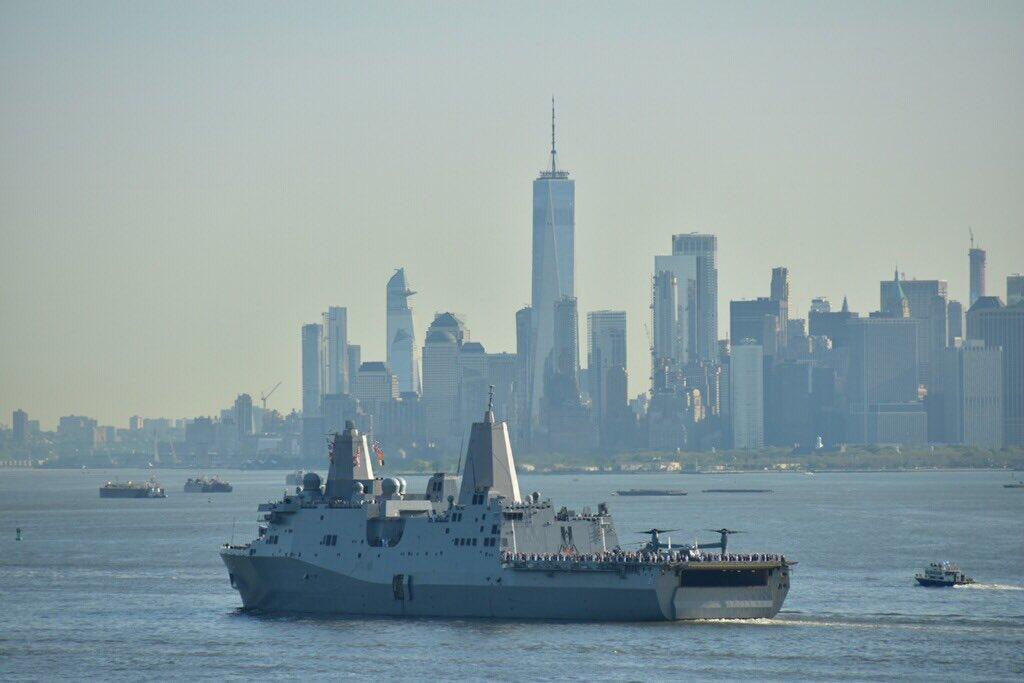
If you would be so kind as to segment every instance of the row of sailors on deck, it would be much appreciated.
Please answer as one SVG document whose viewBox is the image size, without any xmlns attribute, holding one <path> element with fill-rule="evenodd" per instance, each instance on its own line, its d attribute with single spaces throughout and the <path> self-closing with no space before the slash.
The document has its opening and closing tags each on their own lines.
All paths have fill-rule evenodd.
<svg viewBox="0 0 1024 683">
<path fill-rule="evenodd" d="M 786 562 L 783 555 L 760 553 L 750 554 L 722 553 L 699 553 L 688 550 L 680 551 L 631 551 L 613 550 L 608 552 L 579 554 L 570 552 L 558 553 L 538 553 L 506 552 L 502 554 L 502 561 L 582 562 L 615 563 L 622 564 L 655 564 L 667 562 Z"/>
</svg>

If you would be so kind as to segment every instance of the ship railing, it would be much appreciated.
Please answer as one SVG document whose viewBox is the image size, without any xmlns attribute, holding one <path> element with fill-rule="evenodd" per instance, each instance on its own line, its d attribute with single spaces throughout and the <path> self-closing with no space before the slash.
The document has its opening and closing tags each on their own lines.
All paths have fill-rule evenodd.
<svg viewBox="0 0 1024 683">
<path fill-rule="evenodd" d="M 616 553 L 587 555 L 571 554 L 563 555 L 543 553 L 505 553 L 501 559 L 502 565 L 513 569 L 547 571 L 637 571 L 643 568 L 661 567 L 665 568 L 681 566 L 690 567 L 733 565 L 790 565 L 784 555 L 770 554 L 738 554 L 689 556 L 683 553 L 677 554 Z"/>
</svg>

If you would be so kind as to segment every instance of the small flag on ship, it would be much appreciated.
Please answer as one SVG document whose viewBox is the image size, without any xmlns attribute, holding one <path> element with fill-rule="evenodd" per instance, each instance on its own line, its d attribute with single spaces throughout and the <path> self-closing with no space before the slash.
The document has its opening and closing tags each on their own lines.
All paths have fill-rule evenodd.
<svg viewBox="0 0 1024 683">
<path fill-rule="evenodd" d="M 381 445 L 378 441 L 374 441 L 372 447 L 379 461 L 380 466 L 384 467 L 385 461 L 385 454 Z"/>
</svg>

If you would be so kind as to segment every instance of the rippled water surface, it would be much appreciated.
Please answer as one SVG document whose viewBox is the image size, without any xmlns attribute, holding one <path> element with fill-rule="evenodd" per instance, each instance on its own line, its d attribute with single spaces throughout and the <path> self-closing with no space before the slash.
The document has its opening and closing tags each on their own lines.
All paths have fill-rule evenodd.
<svg viewBox="0 0 1024 683">
<path fill-rule="evenodd" d="M 282 493 L 284 472 L 220 472 L 236 486 L 232 494 L 184 494 L 181 487 L 191 471 L 156 471 L 170 496 L 163 500 L 100 500 L 97 487 L 116 473 L 100 471 L 0 471 L 0 679 L 34 679 L 311 678 L 335 677 L 376 678 L 644 680 L 671 679 L 1021 680 L 1024 676 L 1024 490 L 1004 489 L 1008 475 L 996 473 L 669 475 L 523 476 L 522 486 L 573 508 L 608 500 L 622 540 L 643 540 L 632 532 L 656 525 L 680 529 L 674 540 L 688 542 L 701 530 L 724 525 L 748 532 L 732 538 L 731 550 L 781 552 L 798 561 L 784 610 L 775 620 L 647 624 L 496 622 L 478 620 L 261 617 L 244 614 L 216 552 L 220 542 L 246 540 L 255 533 L 256 505 Z M 912 576 L 927 561 L 955 560 L 980 583 L 954 590 L 915 587 Z M 675 498 L 611 497 L 616 488 L 686 489 L 691 495 Z M 773 488 L 772 494 L 702 494 L 702 488 Z M 149 473 L 118 471 L 120 479 L 145 478 Z M 410 478 L 411 489 L 422 489 L 426 479 Z M 22 526 L 25 540 L 14 541 L 14 527 Z"/>
</svg>

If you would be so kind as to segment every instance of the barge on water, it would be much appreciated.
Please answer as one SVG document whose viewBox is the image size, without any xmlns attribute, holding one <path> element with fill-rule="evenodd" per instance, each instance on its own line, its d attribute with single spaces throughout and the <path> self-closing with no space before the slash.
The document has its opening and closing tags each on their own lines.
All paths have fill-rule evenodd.
<svg viewBox="0 0 1024 683">
<path fill-rule="evenodd" d="M 614 492 L 614 495 L 621 496 L 686 496 L 688 492 L 680 490 L 658 489 L 630 489 L 628 490 L 619 490 Z"/>
</svg>

